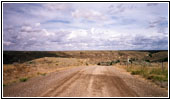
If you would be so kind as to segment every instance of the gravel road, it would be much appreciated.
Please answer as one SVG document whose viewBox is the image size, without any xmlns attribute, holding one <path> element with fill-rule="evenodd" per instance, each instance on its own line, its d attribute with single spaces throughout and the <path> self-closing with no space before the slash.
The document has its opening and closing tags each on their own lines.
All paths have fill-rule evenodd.
<svg viewBox="0 0 171 100">
<path fill-rule="evenodd" d="M 3 88 L 3 96 L 6 97 L 167 97 L 168 95 L 167 90 L 160 88 L 154 84 L 150 82 L 140 78 L 133 76 L 126 72 L 122 69 L 117 68 L 113 66 L 85 66 L 80 67 L 64 70 L 58 72 L 54 72 L 46 75 L 47 76 L 40 76 L 33 78 L 32 78 L 25 82 L 21 82 L 12 84 Z"/>
</svg>

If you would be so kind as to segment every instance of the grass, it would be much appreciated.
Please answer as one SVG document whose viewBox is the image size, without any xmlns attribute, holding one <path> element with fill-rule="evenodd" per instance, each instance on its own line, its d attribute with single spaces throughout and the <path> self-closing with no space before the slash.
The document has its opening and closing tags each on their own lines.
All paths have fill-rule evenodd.
<svg viewBox="0 0 171 100">
<path fill-rule="evenodd" d="M 25 82 L 29 79 L 25 77 L 23 78 L 18 79 L 21 81 L 19 82 Z"/>
<path fill-rule="evenodd" d="M 46 76 L 47 73 L 45 73 L 37 72 L 38 75 Z"/>
<path fill-rule="evenodd" d="M 3 84 L 3 87 L 7 86 L 7 84 Z"/>
<path fill-rule="evenodd" d="M 162 71 L 162 68 L 158 67 L 146 67 L 132 66 L 133 67 L 128 67 L 126 68 L 129 73 L 130 71 L 132 75 L 140 75 L 147 79 L 154 81 L 167 82 L 168 80 L 168 69 L 166 68 L 165 67 Z"/>
</svg>

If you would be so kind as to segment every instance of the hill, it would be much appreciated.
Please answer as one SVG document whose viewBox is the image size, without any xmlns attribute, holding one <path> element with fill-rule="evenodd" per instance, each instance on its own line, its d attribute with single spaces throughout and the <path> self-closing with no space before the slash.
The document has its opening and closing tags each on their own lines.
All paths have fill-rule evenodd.
<svg viewBox="0 0 171 100">
<path fill-rule="evenodd" d="M 3 51 L 3 63 L 6 64 L 11 64 L 16 62 L 18 63 L 22 63 L 33 60 L 34 59 L 45 57 L 50 57 L 67 58 L 71 58 L 88 59 L 90 64 L 96 64 L 99 62 L 104 62 L 118 60 L 121 62 L 127 61 L 127 58 L 133 58 L 133 59 L 138 61 L 147 60 L 152 62 L 156 62 L 167 61 L 168 57 L 168 51 Z"/>
</svg>

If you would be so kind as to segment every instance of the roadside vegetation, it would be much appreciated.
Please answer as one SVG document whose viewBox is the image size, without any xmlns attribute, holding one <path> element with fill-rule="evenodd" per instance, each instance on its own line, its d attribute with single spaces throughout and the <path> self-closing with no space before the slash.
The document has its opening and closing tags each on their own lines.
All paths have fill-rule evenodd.
<svg viewBox="0 0 171 100">
<path fill-rule="evenodd" d="M 132 75 L 141 75 L 145 78 L 150 79 L 154 81 L 168 81 L 168 68 L 165 67 L 164 69 L 157 67 L 143 67 L 131 66 L 133 67 L 128 67 L 126 68 L 129 73 L 130 71 Z"/>
<path fill-rule="evenodd" d="M 38 75 L 46 76 L 47 73 L 45 73 L 37 72 L 37 76 Z"/>
<path fill-rule="evenodd" d="M 107 66 L 111 66 L 115 64 L 120 62 L 120 60 L 115 60 L 113 61 L 103 62 L 99 62 L 97 65 Z"/>
<path fill-rule="evenodd" d="M 20 82 L 25 82 L 28 80 L 27 77 L 31 78 L 37 76 L 45 76 L 49 73 L 57 71 L 64 70 L 75 67 L 82 66 L 96 65 L 105 66 L 113 66 L 118 65 L 125 66 L 126 70 L 130 72 L 133 75 L 140 75 L 146 78 L 155 81 L 162 82 L 167 82 L 168 73 L 167 70 L 168 70 L 166 65 L 163 65 L 166 67 L 161 69 L 160 71 L 161 67 L 156 67 L 155 63 L 158 62 L 168 62 L 168 51 L 166 50 L 159 51 L 154 50 L 150 51 L 109 51 L 105 50 L 107 51 L 3 51 L 3 84 L 9 85 L 9 83 Z M 130 59 L 130 63 L 128 68 L 128 64 L 127 66 L 128 56 Z M 27 79 L 22 79 L 25 77 Z"/>
<path fill-rule="evenodd" d="M 161 87 L 166 88 L 168 88 L 168 63 L 166 62 L 164 62 L 162 66 L 162 63 L 153 63 L 149 65 L 138 65 L 134 64 L 126 66 L 127 65 L 122 66 L 124 65 L 118 65 L 123 67 L 121 68 L 127 69 L 125 70 L 129 72 L 133 75 L 139 75 L 146 79 L 150 80 L 155 83 Z"/>
<path fill-rule="evenodd" d="M 3 84 L 9 85 L 9 84 L 17 82 L 25 82 L 30 78 L 38 76 L 45 76 L 49 73 L 67 69 L 80 66 L 87 66 L 88 64 L 88 62 L 84 59 L 69 58 L 51 57 L 42 57 L 44 58 L 40 58 L 29 61 L 22 63 L 14 62 L 16 63 L 10 64 L 4 64 L 3 67 Z"/>
<path fill-rule="evenodd" d="M 3 84 L 3 87 L 7 86 L 7 84 Z"/>
<path fill-rule="evenodd" d="M 19 82 L 25 82 L 29 79 L 26 77 L 18 79 L 21 81 Z"/>
</svg>

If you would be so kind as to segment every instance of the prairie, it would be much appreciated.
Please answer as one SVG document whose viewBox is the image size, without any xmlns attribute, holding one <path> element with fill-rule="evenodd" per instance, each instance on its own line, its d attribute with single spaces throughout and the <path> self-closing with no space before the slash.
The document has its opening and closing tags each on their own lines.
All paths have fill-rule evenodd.
<svg viewBox="0 0 171 100">
<path fill-rule="evenodd" d="M 3 82 L 4 86 L 17 82 L 24 82 L 26 81 L 30 78 L 37 76 L 44 76 L 49 73 L 67 69 L 80 66 L 98 65 L 107 66 L 113 66 L 117 67 L 118 66 L 125 69 L 133 75 L 139 75 L 147 79 L 151 80 L 162 87 L 163 87 L 167 88 L 168 74 L 168 51 L 161 51 L 3 51 Z M 128 63 L 128 59 L 130 59 L 132 63 Z M 162 67 L 162 63 L 163 61 L 163 65 Z"/>
</svg>

